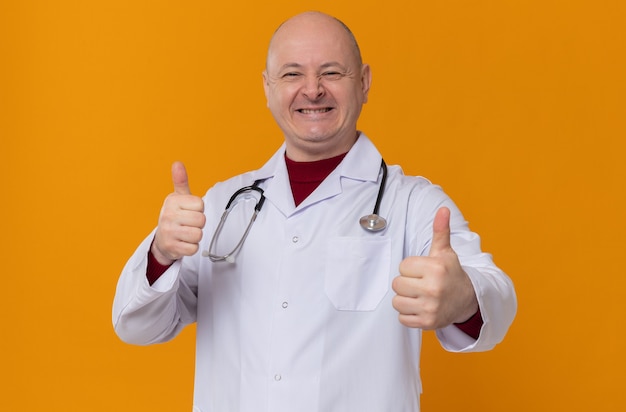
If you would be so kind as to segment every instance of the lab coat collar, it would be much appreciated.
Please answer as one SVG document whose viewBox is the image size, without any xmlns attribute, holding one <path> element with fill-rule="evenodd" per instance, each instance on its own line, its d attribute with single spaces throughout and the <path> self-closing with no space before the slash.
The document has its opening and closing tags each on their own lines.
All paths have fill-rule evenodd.
<svg viewBox="0 0 626 412">
<path fill-rule="evenodd" d="M 377 181 L 378 179 L 382 157 L 373 143 L 364 133 L 360 132 L 359 137 L 338 168 L 341 177 L 365 181 Z"/>
<path fill-rule="evenodd" d="M 360 133 L 358 139 L 340 164 L 320 185 L 315 191 L 296 208 L 290 186 L 289 177 L 284 159 L 285 147 L 284 142 L 280 147 L 262 168 L 255 173 L 255 179 L 265 179 L 264 187 L 266 199 L 270 201 L 286 216 L 315 203 L 337 195 L 342 192 L 341 182 L 342 178 L 366 181 L 377 181 L 380 170 L 381 155 L 371 141 L 364 133 Z"/>
</svg>

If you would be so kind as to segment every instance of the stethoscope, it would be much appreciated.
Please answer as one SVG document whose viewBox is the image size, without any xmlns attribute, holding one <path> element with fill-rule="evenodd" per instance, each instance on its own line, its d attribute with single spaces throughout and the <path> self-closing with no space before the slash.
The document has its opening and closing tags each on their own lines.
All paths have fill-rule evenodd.
<svg viewBox="0 0 626 412">
<path fill-rule="evenodd" d="M 242 246 L 249 233 L 252 226 L 265 201 L 264 191 L 258 185 L 266 179 L 260 179 L 255 181 L 252 185 L 243 187 L 234 192 L 227 203 L 210 243 L 208 249 L 202 252 L 202 257 L 207 257 L 214 262 L 223 261 L 231 263 L 235 261 L 234 257 Z M 219 255 L 213 252 L 225 223 L 227 218 L 235 204 L 235 200 L 242 194 L 251 192 L 252 191 L 258 192 L 260 196 L 256 204 L 252 215 L 243 235 L 231 252 L 223 255 Z M 380 204 L 384 193 L 387 176 L 387 167 L 384 158 L 381 162 L 382 177 L 375 204 L 372 214 L 367 215 L 360 218 L 359 223 L 362 228 L 369 232 L 378 232 L 384 230 L 387 225 L 387 220 L 379 215 Z"/>
</svg>

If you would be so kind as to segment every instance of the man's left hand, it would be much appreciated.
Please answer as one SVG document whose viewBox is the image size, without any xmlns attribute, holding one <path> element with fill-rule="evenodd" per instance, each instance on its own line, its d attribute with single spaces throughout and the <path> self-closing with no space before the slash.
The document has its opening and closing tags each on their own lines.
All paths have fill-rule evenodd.
<svg viewBox="0 0 626 412">
<path fill-rule="evenodd" d="M 392 286 L 397 295 L 393 299 L 393 306 L 399 313 L 399 319 L 402 324 L 409 327 L 427 329 L 439 329 L 454 323 L 460 323 L 467 320 L 477 312 L 478 304 L 474 289 L 468 276 L 461 266 L 458 257 L 452 248 L 450 242 L 450 212 L 448 208 L 442 207 L 437 211 L 433 224 L 433 235 L 431 248 L 428 256 L 413 256 L 405 258 L 399 265 L 400 275 L 393 280 Z"/>
</svg>

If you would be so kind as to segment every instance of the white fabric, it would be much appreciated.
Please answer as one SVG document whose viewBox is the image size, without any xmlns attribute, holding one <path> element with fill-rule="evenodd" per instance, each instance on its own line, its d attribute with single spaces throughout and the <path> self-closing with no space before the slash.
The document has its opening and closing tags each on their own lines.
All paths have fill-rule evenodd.
<svg viewBox="0 0 626 412">
<path fill-rule="evenodd" d="M 210 189 L 205 196 L 207 223 L 201 248 L 206 250 L 229 197 L 238 189 L 262 178 L 267 199 L 235 263 L 212 262 L 198 254 L 175 263 L 151 288 L 146 281 L 146 265 L 152 234 L 141 244 L 122 272 L 113 307 L 113 321 L 117 334 L 128 343 L 147 344 L 170 340 L 187 324 L 197 321 L 197 339 L 194 411 L 211 412 L 314 412 L 418 411 L 421 388 L 419 365 L 421 330 L 402 326 L 392 305 L 391 280 L 398 275 L 398 265 L 405 256 L 428 254 L 435 211 L 443 205 L 451 209 L 451 242 L 474 286 L 485 323 L 477 341 L 452 326 L 436 332 L 443 346 L 450 351 L 486 351 L 502 340 L 516 312 L 516 296 L 510 279 L 494 265 L 490 255 L 481 252 L 479 237 L 470 231 L 461 213 L 441 189 L 422 178 L 404 176 L 399 166 L 391 166 L 379 214 L 389 221 L 385 232 L 367 233 L 358 223 L 360 217 L 372 212 L 379 186 L 381 155 L 363 133 L 343 161 L 302 204 L 295 208 L 284 159 L 284 145 L 260 170 L 237 176 Z M 226 250 L 238 241 L 249 220 L 243 211 L 235 208 L 220 239 Z M 241 203 L 254 204 L 250 198 Z"/>
</svg>

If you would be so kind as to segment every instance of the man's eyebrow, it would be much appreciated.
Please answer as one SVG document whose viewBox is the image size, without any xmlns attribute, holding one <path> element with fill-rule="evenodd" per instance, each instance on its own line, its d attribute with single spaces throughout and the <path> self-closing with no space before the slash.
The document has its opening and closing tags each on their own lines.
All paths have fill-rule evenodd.
<svg viewBox="0 0 626 412">
<path fill-rule="evenodd" d="M 294 68 L 301 68 L 302 66 L 301 64 L 293 62 L 294 63 L 287 63 L 283 65 L 279 68 L 279 71 L 281 71 Z"/>
<path fill-rule="evenodd" d="M 294 62 L 290 62 L 285 64 L 280 67 L 279 71 L 282 71 L 295 68 L 300 70 L 303 66 L 302 64 Z M 345 67 L 341 64 L 340 63 L 335 61 L 330 61 L 332 62 L 327 62 L 322 64 L 319 68 L 324 69 L 331 67 L 337 67 L 341 68 L 345 70 Z"/>
<path fill-rule="evenodd" d="M 323 64 L 320 66 L 321 68 L 338 67 L 345 69 L 345 66 L 340 63 L 335 61 L 331 61 Z"/>
</svg>

